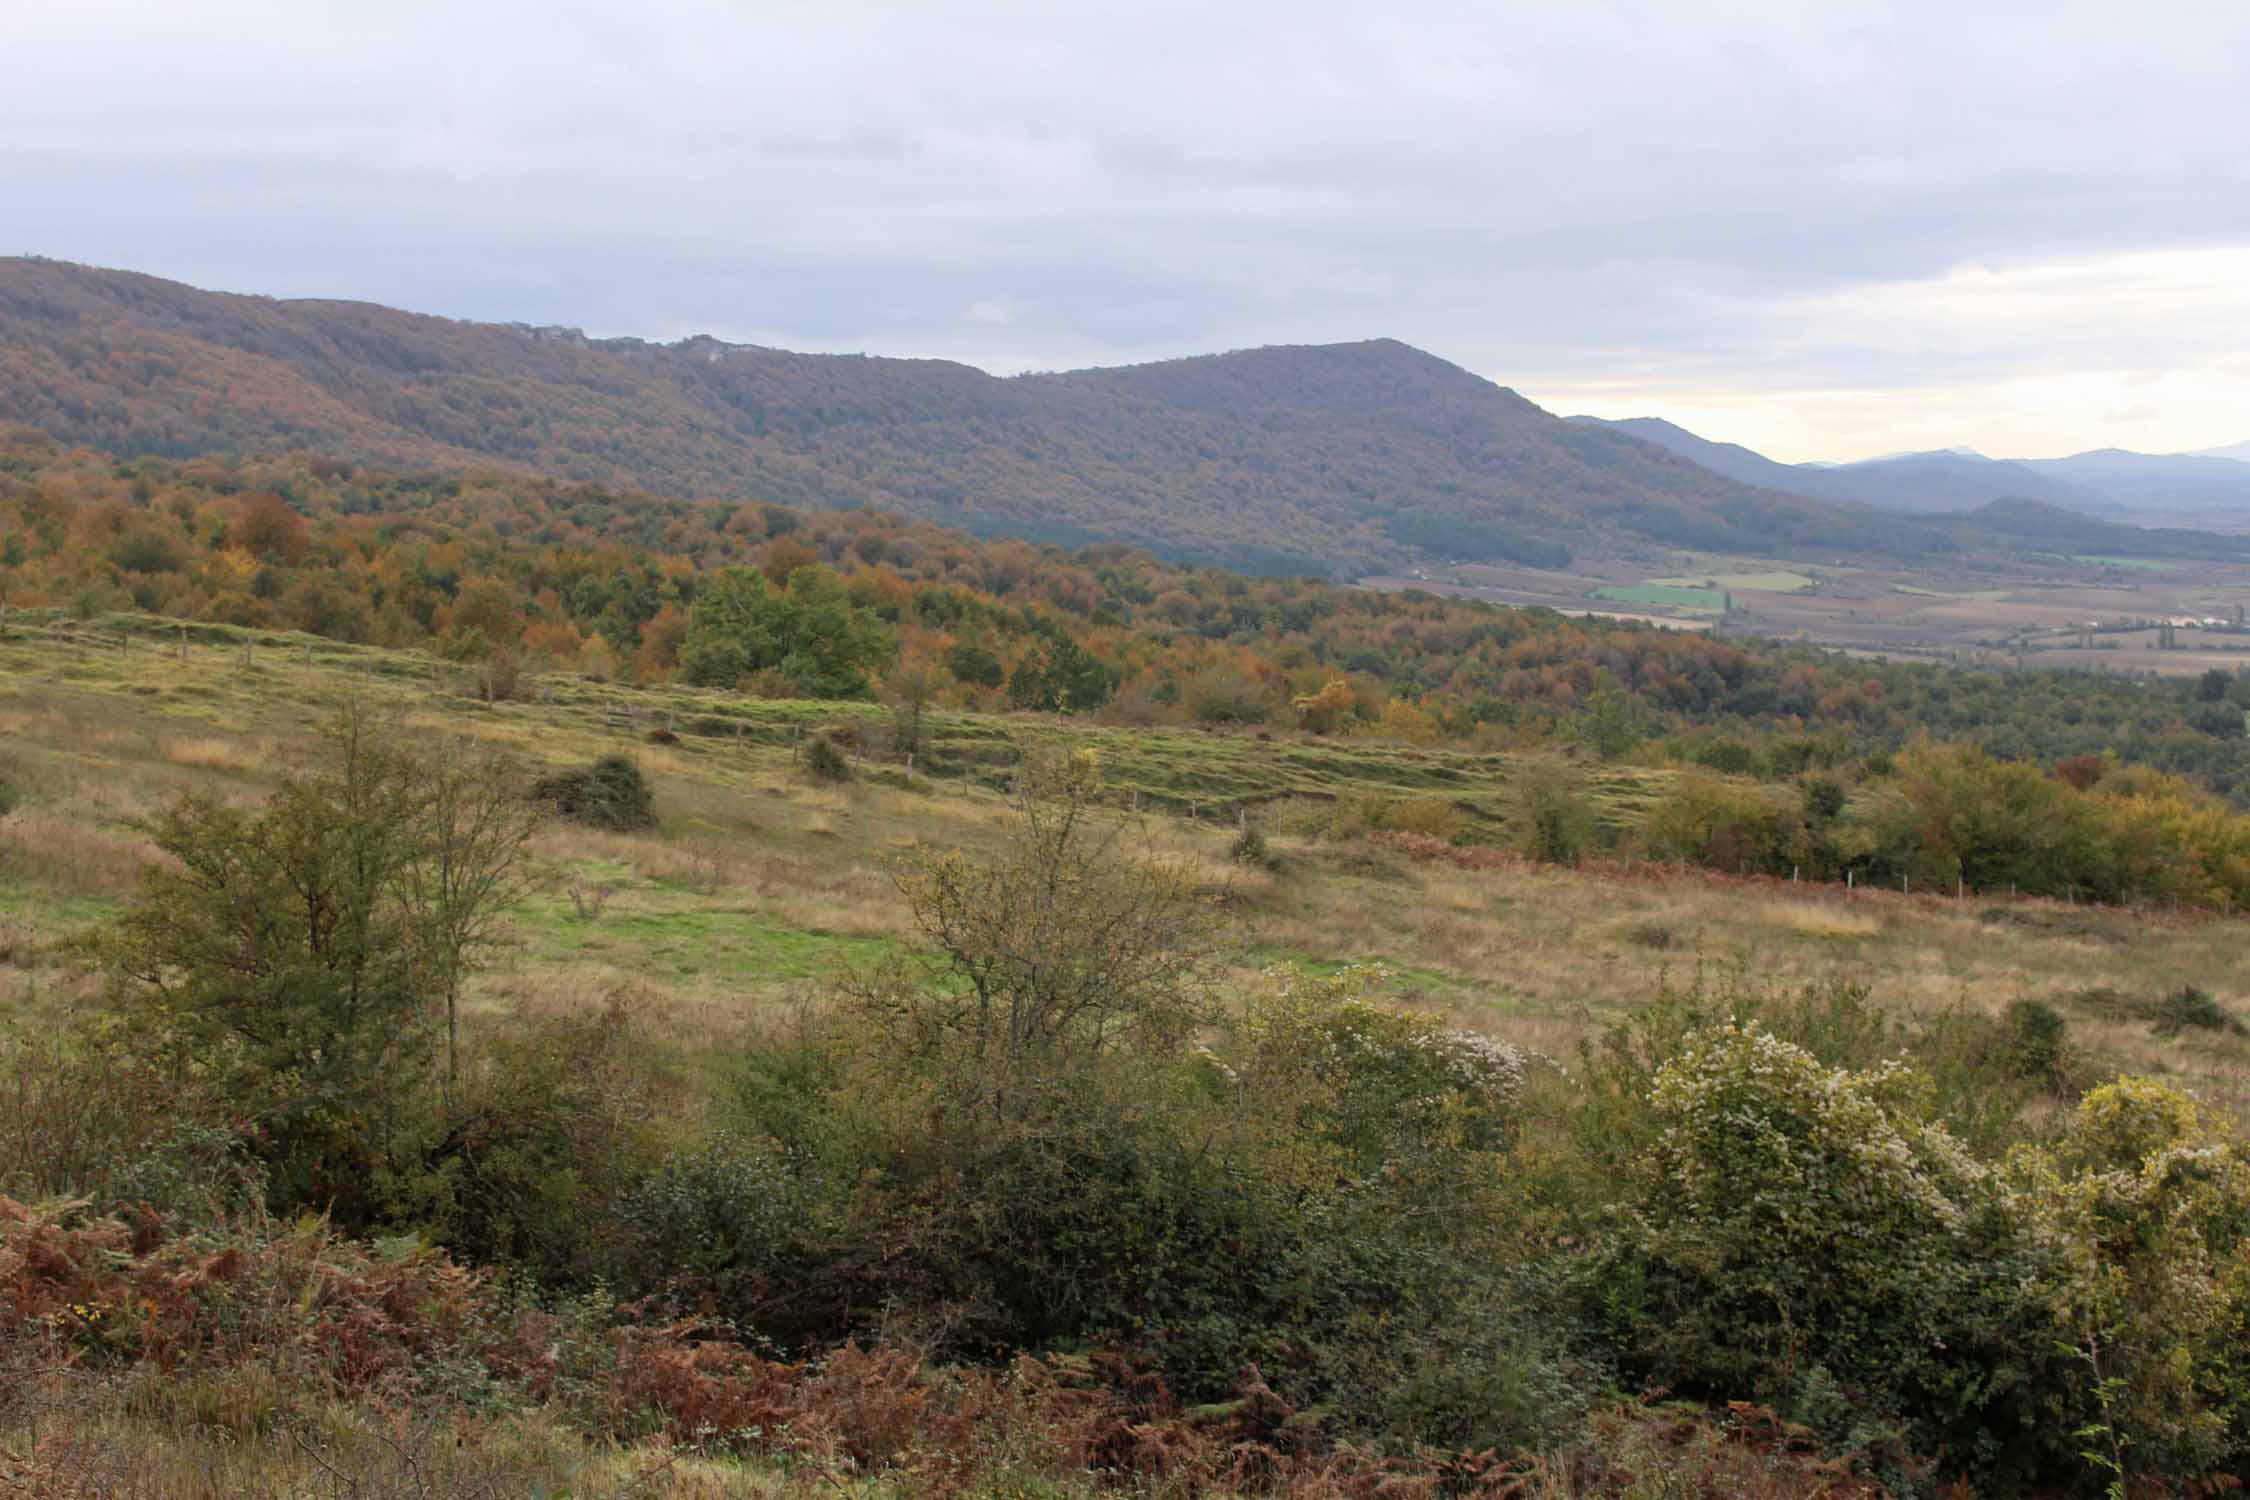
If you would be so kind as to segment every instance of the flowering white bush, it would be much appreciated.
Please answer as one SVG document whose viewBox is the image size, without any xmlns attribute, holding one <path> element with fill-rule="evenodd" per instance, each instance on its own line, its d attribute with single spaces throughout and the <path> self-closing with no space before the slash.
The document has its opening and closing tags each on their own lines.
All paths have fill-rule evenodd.
<svg viewBox="0 0 2250 1500">
<path fill-rule="evenodd" d="M 1650 1100 L 1662 1129 L 1639 1177 L 1603 1288 L 1613 1319 L 1635 1331 L 1634 1360 L 1646 1375 L 1683 1389 L 1772 1401 L 1797 1420 L 1830 1428 L 1862 1424 L 1850 1437 L 1865 1441 L 1867 1413 L 1924 1419 L 1910 1441 L 1917 1450 L 1976 1441 L 1995 1408 L 2017 1397 L 2003 1373 L 2055 1358 L 2041 1320 L 2020 1291 L 2042 1262 L 2024 1239 L 2009 1186 L 1942 1129 L 1913 1116 L 1908 1075 L 1896 1063 L 1861 1073 L 1835 1069 L 1753 1025 L 1724 1024 L 1696 1033 L 1656 1075 Z"/>
<path fill-rule="evenodd" d="M 1263 972 L 1236 1029 L 1244 1059 L 1233 1077 L 1273 1089 L 1297 1093 L 1306 1121 L 1356 1150 L 1379 1158 L 1426 1147 L 1440 1140 L 1481 1149 L 1502 1145 L 1512 1135 L 1532 1056 L 1504 1040 L 1449 1028 L 1436 1015 L 1386 1006 L 1370 997 L 1388 977 L 1376 966 L 1349 966 L 1324 977 L 1281 966 Z"/>
</svg>

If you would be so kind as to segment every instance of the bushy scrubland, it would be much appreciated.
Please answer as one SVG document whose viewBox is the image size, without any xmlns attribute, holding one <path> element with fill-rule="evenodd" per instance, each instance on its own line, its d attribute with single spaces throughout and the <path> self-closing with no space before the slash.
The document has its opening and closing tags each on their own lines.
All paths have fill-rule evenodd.
<svg viewBox="0 0 2250 1500">
<path fill-rule="evenodd" d="M 1309 830 L 1337 838 L 1389 831 L 1465 844 L 1498 842 L 1541 860 L 1567 864 L 1588 856 L 1653 860 L 1720 871 L 1951 894 L 2031 895 L 2100 903 L 2235 912 L 2250 910 L 2250 821 L 2192 782 L 2100 757 L 2051 769 L 1996 758 L 1973 746 L 1919 741 L 1845 770 L 1815 770 L 1767 781 L 1693 765 L 1673 771 L 1641 805 L 1622 809 L 1600 805 L 1585 767 L 1564 760 L 1526 758 L 1515 778 L 1511 804 L 1496 826 L 1474 826 L 1446 796 L 1341 801 L 1306 820 Z"/>
<path fill-rule="evenodd" d="M 916 850 L 895 871 L 922 942 L 859 966 L 716 1065 L 711 1095 L 682 1103 L 645 1064 L 630 1003 L 451 1046 L 450 1001 L 487 937 L 488 897 L 514 880 L 529 804 L 497 764 L 412 746 L 354 718 L 257 809 L 189 799 L 153 823 L 161 861 L 138 899 L 85 950 L 108 974 L 107 1004 L 79 1032 L 6 1056 L 0 1097 L 0 1372 L 20 1403 L 71 1401 L 80 1424 L 41 1415 L 21 1472 L 99 1471 L 105 1421 L 406 1470 L 449 1422 L 457 1467 L 511 1442 L 557 1473 L 608 1443 L 759 1464 L 808 1492 L 886 1481 L 901 1494 L 1573 1495 L 2215 1493 L 2250 1457 L 2250 1167 L 2238 1139 L 2178 1090 L 2110 1072 L 2045 1005 L 1900 1018 L 1848 985 L 1782 992 L 1740 975 L 1674 989 L 1561 1058 L 1388 1003 L 1378 971 L 1269 967 L 1250 986 L 1223 983 L 1229 905 L 1200 872 L 1154 854 L 1085 755 L 1028 767 L 1007 838 L 984 854 Z"/>
</svg>

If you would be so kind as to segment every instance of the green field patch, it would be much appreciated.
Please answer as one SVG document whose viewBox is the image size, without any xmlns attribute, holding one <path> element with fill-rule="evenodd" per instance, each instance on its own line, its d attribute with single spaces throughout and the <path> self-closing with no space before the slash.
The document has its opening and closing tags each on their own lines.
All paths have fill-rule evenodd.
<svg viewBox="0 0 2250 1500">
<path fill-rule="evenodd" d="M 2093 555 L 2071 555 L 2070 561 L 2093 564 L 2133 571 L 2152 572 L 2175 572 L 2183 570 L 2180 564 L 2148 559 Z"/>
<path fill-rule="evenodd" d="M 1890 591 L 1904 595 L 1955 602 L 1998 602 L 2011 599 L 2013 591 L 2006 589 L 1992 589 L 1949 592 L 1906 584 L 1893 584 Z"/>
<path fill-rule="evenodd" d="M 873 961 L 893 953 L 897 946 L 891 939 L 790 927 L 752 908 L 720 900 L 681 902 L 654 888 L 615 894 L 595 916 L 582 916 L 565 893 L 543 894 L 524 903 L 514 914 L 526 940 L 522 956 L 539 965 L 592 962 L 746 990 L 829 979 L 841 965 Z"/>
<path fill-rule="evenodd" d="M 1645 587 L 1739 590 L 1770 592 L 1797 592 L 1815 587 L 1815 579 L 1801 573 L 1786 570 L 1750 571 L 1647 579 Z"/>
<path fill-rule="evenodd" d="M 1344 958 L 1324 957 L 1297 950 L 1271 948 L 1253 950 L 1250 956 L 1262 967 L 1287 967 L 1313 977 L 1329 978 L 1349 968 L 1381 969 L 1386 982 L 1378 992 L 1394 1000 L 1412 1001 L 1415 997 L 1453 1001 L 1483 996 L 1481 991 L 1455 975 L 1440 970 L 1403 963 L 1377 954 Z"/>
<path fill-rule="evenodd" d="M 1689 612 L 1719 614 L 1726 609 L 1726 590 L 1697 586 L 1653 585 L 1607 585 L 1593 590 L 1589 597 L 1617 603 L 1670 608 Z"/>
</svg>

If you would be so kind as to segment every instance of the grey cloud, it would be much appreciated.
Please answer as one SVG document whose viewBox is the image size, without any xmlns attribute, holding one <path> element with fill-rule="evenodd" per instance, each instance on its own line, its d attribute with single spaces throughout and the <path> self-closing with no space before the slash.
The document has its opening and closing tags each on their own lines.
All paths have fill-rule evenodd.
<svg viewBox="0 0 2250 1500">
<path fill-rule="evenodd" d="M 1651 386 L 1955 383 L 2087 360 L 2150 359 L 2109 334 L 1911 343 L 1790 323 L 1827 297 L 1985 262 L 2020 264 L 2181 245 L 2250 244 L 2250 12 L 2202 7 L 1718 4 L 1068 4 L 786 3 L 486 4 L 79 1 L 18 18 L 0 124 L 0 244 L 244 290 L 364 297 L 456 316 L 581 323 L 597 333 L 716 334 L 807 347 L 915 351 L 1050 366 L 1287 340 L 1397 335 L 1525 388 L 1640 375 Z M 2179 357 L 2210 358 L 2225 336 L 2181 326 Z"/>
</svg>

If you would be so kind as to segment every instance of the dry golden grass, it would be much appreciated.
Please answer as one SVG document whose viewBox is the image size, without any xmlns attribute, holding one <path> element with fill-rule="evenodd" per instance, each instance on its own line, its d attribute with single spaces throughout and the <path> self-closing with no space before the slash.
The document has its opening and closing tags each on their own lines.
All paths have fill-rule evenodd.
<svg viewBox="0 0 2250 1500">
<path fill-rule="evenodd" d="M 235 740 L 206 735 L 202 736 L 167 736 L 160 741 L 162 758 L 172 765 L 228 772 L 254 772 L 266 763 L 258 748 Z"/>
<path fill-rule="evenodd" d="M 1880 916 L 1868 911 L 1850 908 L 1840 903 L 1809 900 L 1763 902 L 1755 911 L 1755 918 L 1769 925 L 1810 937 L 1851 939 L 1876 937 L 1883 931 L 1884 924 Z"/>
<path fill-rule="evenodd" d="M 39 810 L 17 813 L 0 822 L 0 866 L 11 876 L 58 896 L 88 896 L 120 900 L 138 889 L 142 868 L 162 857 L 152 843 L 137 833 L 109 831 L 57 812 Z"/>
</svg>

